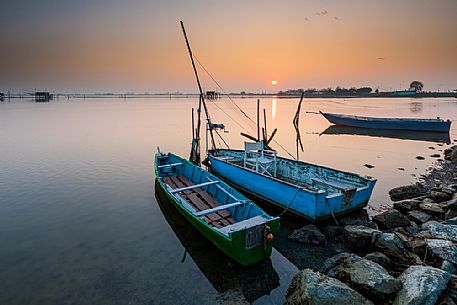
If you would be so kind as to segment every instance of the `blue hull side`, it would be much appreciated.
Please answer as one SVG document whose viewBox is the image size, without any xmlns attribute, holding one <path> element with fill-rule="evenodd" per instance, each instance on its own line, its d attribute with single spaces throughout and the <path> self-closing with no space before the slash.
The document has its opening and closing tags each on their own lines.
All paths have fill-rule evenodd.
<svg viewBox="0 0 457 305">
<path fill-rule="evenodd" d="M 327 113 L 322 113 L 325 118 L 330 122 L 337 125 L 363 128 L 380 129 L 406 130 L 415 131 L 442 132 L 449 132 L 451 123 L 451 121 L 427 120 L 401 119 L 393 119 L 385 118 L 387 119 L 343 116 Z"/>
<path fill-rule="evenodd" d="M 370 182 L 368 186 L 359 189 L 351 200 L 345 200 L 343 193 L 327 197 L 325 191 L 312 192 L 305 189 L 269 176 L 259 174 L 254 171 L 226 162 L 217 159 L 209 155 L 212 168 L 221 177 L 245 190 L 278 206 L 306 218 L 313 220 L 317 220 L 332 217 L 332 214 L 342 214 L 362 207 L 366 205 L 371 195 L 375 182 Z"/>
</svg>

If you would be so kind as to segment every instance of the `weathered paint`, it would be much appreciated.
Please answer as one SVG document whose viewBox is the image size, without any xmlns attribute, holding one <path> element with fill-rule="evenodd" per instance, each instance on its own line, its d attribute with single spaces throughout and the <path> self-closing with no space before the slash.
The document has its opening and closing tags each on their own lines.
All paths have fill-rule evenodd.
<svg viewBox="0 0 457 305">
<path fill-rule="evenodd" d="M 173 154 L 169 153 L 165 158 L 156 156 L 155 161 L 155 174 L 159 185 L 164 191 L 166 195 L 177 208 L 183 216 L 214 244 L 221 250 L 238 263 L 242 265 L 248 265 L 263 260 L 271 255 L 272 247 L 272 241 L 263 240 L 263 243 L 251 248 L 246 248 L 246 237 L 247 231 L 259 225 L 259 218 L 263 218 L 263 225 L 268 226 L 270 231 L 275 235 L 279 229 L 280 218 L 269 216 L 262 210 L 240 193 L 222 181 L 216 185 L 224 188 L 225 192 L 220 190 L 215 184 L 204 187 L 206 191 L 216 198 L 219 203 L 224 204 L 234 200 L 233 198 L 246 201 L 245 205 L 236 206 L 229 208 L 233 218 L 238 222 L 243 222 L 245 224 L 242 229 L 227 232 L 209 225 L 202 219 L 195 215 L 190 208 L 181 202 L 178 197 L 174 195 L 170 192 L 169 188 L 161 179 L 170 173 L 163 173 L 158 166 L 166 164 L 179 163 L 183 163 L 183 166 L 173 166 L 174 171 L 172 175 L 184 175 L 194 183 L 208 182 L 208 178 L 213 181 L 218 179 L 214 175 Z"/>
<path fill-rule="evenodd" d="M 317 220 L 332 217 L 332 213 L 337 214 L 344 213 L 365 206 L 371 196 L 376 180 L 369 177 L 365 177 L 355 174 L 336 170 L 303 162 L 295 161 L 279 157 L 277 167 L 279 177 L 273 177 L 264 174 L 260 174 L 249 168 L 245 168 L 236 161 L 242 159 L 242 150 L 209 150 L 209 158 L 213 170 L 217 174 L 239 187 L 272 203 L 311 220 Z M 219 157 L 228 157 L 233 157 L 231 161 Z"/>
</svg>

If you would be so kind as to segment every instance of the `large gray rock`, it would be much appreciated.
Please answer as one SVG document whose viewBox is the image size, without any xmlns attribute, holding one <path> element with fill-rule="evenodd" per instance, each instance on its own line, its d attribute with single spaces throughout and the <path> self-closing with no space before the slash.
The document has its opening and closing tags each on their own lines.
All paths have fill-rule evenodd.
<svg viewBox="0 0 457 305">
<path fill-rule="evenodd" d="M 348 225 L 344 227 L 342 239 L 343 241 L 350 249 L 359 251 L 370 252 L 369 250 L 373 234 L 374 233 L 379 231 L 375 229 L 360 225 Z"/>
<path fill-rule="evenodd" d="M 457 163 L 457 149 L 454 149 L 451 154 L 450 156 L 450 160 L 455 163 Z"/>
<path fill-rule="evenodd" d="M 420 262 L 420 259 L 414 254 L 407 251 L 405 247 L 401 238 L 395 233 L 374 232 L 373 234 L 372 243 L 375 249 L 383 253 L 389 257 L 392 261 L 398 262 L 402 264 L 414 264 Z"/>
<path fill-rule="evenodd" d="M 342 269 L 342 273 L 345 280 L 341 279 L 355 289 L 363 293 L 369 297 L 385 299 L 389 299 L 397 293 L 401 289 L 402 285 L 401 281 L 393 277 L 380 265 L 372 261 L 366 259 L 362 259 Z"/>
<path fill-rule="evenodd" d="M 406 199 L 410 199 L 418 197 L 422 195 L 426 194 L 427 190 L 422 184 L 418 183 L 417 183 L 413 185 L 402 186 L 394 188 L 389 191 L 390 198 L 394 201 L 398 201 Z"/>
<path fill-rule="evenodd" d="M 433 267 L 415 265 L 417 266 L 411 266 L 399 277 L 403 284 L 403 287 L 395 299 L 393 305 L 433 305 L 444 290 L 451 277 L 449 273 Z"/>
<path fill-rule="evenodd" d="M 384 254 L 380 252 L 372 252 L 374 253 L 367 254 L 364 258 L 372 261 L 378 264 L 387 269 L 390 267 L 391 263 L 390 259 Z"/>
<path fill-rule="evenodd" d="M 305 269 L 295 275 L 288 289 L 286 299 L 285 305 L 323 305 L 348 304 L 373 305 L 373 303 L 351 288 L 337 279 L 331 278 L 318 272 L 315 272 L 309 269 Z"/>
<path fill-rule="evenodd" d="M 433 217 L 423 211 L 419 210 L 412 210 L 414 211 L 409 211 L 407 214 L 408 218 L 418 224 L 420 224 L 419 225 L 428 221 Z"/>
<path fill-rule="evenodd" d="M 338 277 L 339 274 L 342 268 L 342 266 L 347 266 L 352 264 L 362 259 L 361 257 L 352 253 L 342 253 L 335 255 L 325 260 L 323 264 L 320 269 L 321 272 L 331 277 Z"/>
<path fill-rule="evenodd" d="M 457 217 L 452 217 L 454 218 L 447 219 L 447 220 L 443 222 L 443 224 L 450 225 L 457 225 Z"/>
<path fill-rule="evenodd" d="M 432 215 L 444 215 L 445 213 L 441 206 L 435 203 L 427 202 L 423 202 L 419 204 L 419 208 L 425 212 Z"/>
<path fill-rule="evenodd" d="M 446 260 L 454 264 L 457 264 L 457 248 L 453 243 L 452 241 L 439 239 L 427 239 L 426 242 L 428 248 L 432 254 L 442 259 L 442 260 Z"/>
<path fill-rule="evenodd" d="M 290 240 L 301 243 L 310 243 L 319 245 L 320 244 L 325 244 L 326 242 L 326 238 L 325 236 L 316 225 L 312 224 L 308 224 L 310 225 L 306 225 L 290 234 L 288 237 Z"/>
<path fill-rule="evenodd" d="M 441 191 L 447 194 L 452 198 L 453 194 L 457 192 L 457 188 L 452 186 L 446 186 L 444 187 L 443 187 Z"/>
<path fill-rule="evenodd" d="M 435 221 L 430 221 L 422 225 L 422 229 L 428 231 L 432 237 L 445 239 L 457 241 L 457 225 L 451 225 L 439 223 Z"/>
<path fill-rule="evenodd" d="M 457 270 L 456 265 L 446 260 L 444 260 L 441 265 L 441 269 L 451 274 L 455 274 Z"/>
<path fill-rule="evenodd" d="M 221 293 L 217 295 L 216 300 L 216 305 L 248 305 L 250 304 L 245 298 L 241 289 L 237 288 L 239 289 L 230 289 Z"/>
<path fill-rule="evenodd" d="M 334 225 L 328 225 L 322 228 L 322 231 L 327 238 L 335 240 L 339 240 L 341 237 L 343 233 L 344 229 L 343 227 Z"/>
<path fill-rule="evenodd" d="M 338 222 L 339 226 L 354 225 L 361 225 L 375 229 L 377 229 L 376 224 L 371 221 L 366 210 L 362 209 L 360 209 L 360 210 L 352 212 L 349 214 L 341 218 L 338 218 Z"/>
<path fill-rule="evenodd" d="M 451 199 L 452 197 L 452 195 L 450 195 L 447 193 L 439 191 L 431 191 L 428 195 L 428 197 L 432 199 L 434 201 L 438 203 L 446 201 Z"/>
<path fill-rule="evenodd" d="M 405 216 L 397 210 L 396 209 L 392 209 L 373 217 L 373 221 L 376 222 L 381 229 L 390 229 L 398 227 L 405 227 L 410 225 L 411 221 Z"/>
<path fill-rule="evenodd" d="M 418 209 L 421 202 L 420 200 L 412 199 L 408 199 L 399 201 L 393 203 L 393 207 L 400 212 L 405 214 L 409 211 Z"/>
</svg>

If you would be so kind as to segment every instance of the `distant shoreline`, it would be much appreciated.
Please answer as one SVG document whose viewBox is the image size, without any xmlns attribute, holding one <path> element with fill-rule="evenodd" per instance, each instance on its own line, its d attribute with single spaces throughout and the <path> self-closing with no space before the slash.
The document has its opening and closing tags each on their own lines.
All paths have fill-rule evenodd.
<svg viewBox="0 0 457 305">
<path fill-rule="evenodd" d="M 58 99 L 85 98 L 121 98 L 125 99 L 129 98 L 184 98 L 197 97 L 200 95 L 196 93 L 124 93 L 72 93 L 53 93 L 53 96 Z M 361 95 L 349 95 L 327 94 L 320 93 L 316 94 L 305 94 L 303 98 L 321 98 L 344 99 L 373 98 L 457 98 L 457 92 L 422 92 L 409 95 L 396 95 L 391 92 L 380 92 Z M 261 93 L 230 93 L 228 96 L 240 98 L 278 98 L 282 99 L 293 98 L 300 98 L 301 94 L 262 93 Z M 14 99 L 32 99 L 35 97 L 30 94 L 25 94 L 12 93 L 12 94 L 3 96 L 1 100 Z M 223 97 L 228 95 L 222 94 L 218 96 Z"/>
</svg>

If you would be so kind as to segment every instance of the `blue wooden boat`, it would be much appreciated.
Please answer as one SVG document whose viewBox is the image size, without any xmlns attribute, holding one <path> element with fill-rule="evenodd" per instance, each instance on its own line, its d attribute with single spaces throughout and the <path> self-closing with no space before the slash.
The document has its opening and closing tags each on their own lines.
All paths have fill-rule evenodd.
<svg viewBox="0 0 457 305">
<path fill-rule="evenodd" d="M 279 229 L 280 218 L 270 216 L 240 193 L 233 188 L 210 173 L 182 158 L 171 153 L 163 154 L 159 151 L 155 159 L 155 172 L 159 185 L 164 191 L 170 200 L 185 218 L 216 246 L 234 260 L 242 265 L 249 265 L 264 260 L 271 255 L 273 238 Z"/>
<path fill-rule="evenodd" d="M 249 149 L 248 143 L 245 143 L 245 150 L 220 149 L 208 150 L 208 157 L 214 172 L 239 188 L 282 208 L 313 221 L 324 219 L 351 211 L 366 206 L 373 190 L 376 180 L 370 177 L 365 177 L 352 173 L 340 171 L 325 167 L 279 157 L 274 152 L 263 150 L 261 146 L 257 151 Z"/>
<path fill-rule="evenodd" d="M 376 129 L 408 130 L 413 131 L 442 132 L 449 132 L 451 124 L 451 120 L 444 120 L 439 118 L 435 119 L 398 118 L 382 118 L 347 115 L 327 113 L 320 111 L 320 112 L 329 122 L 337 125 L 353 127 Z"/>
</svg>

